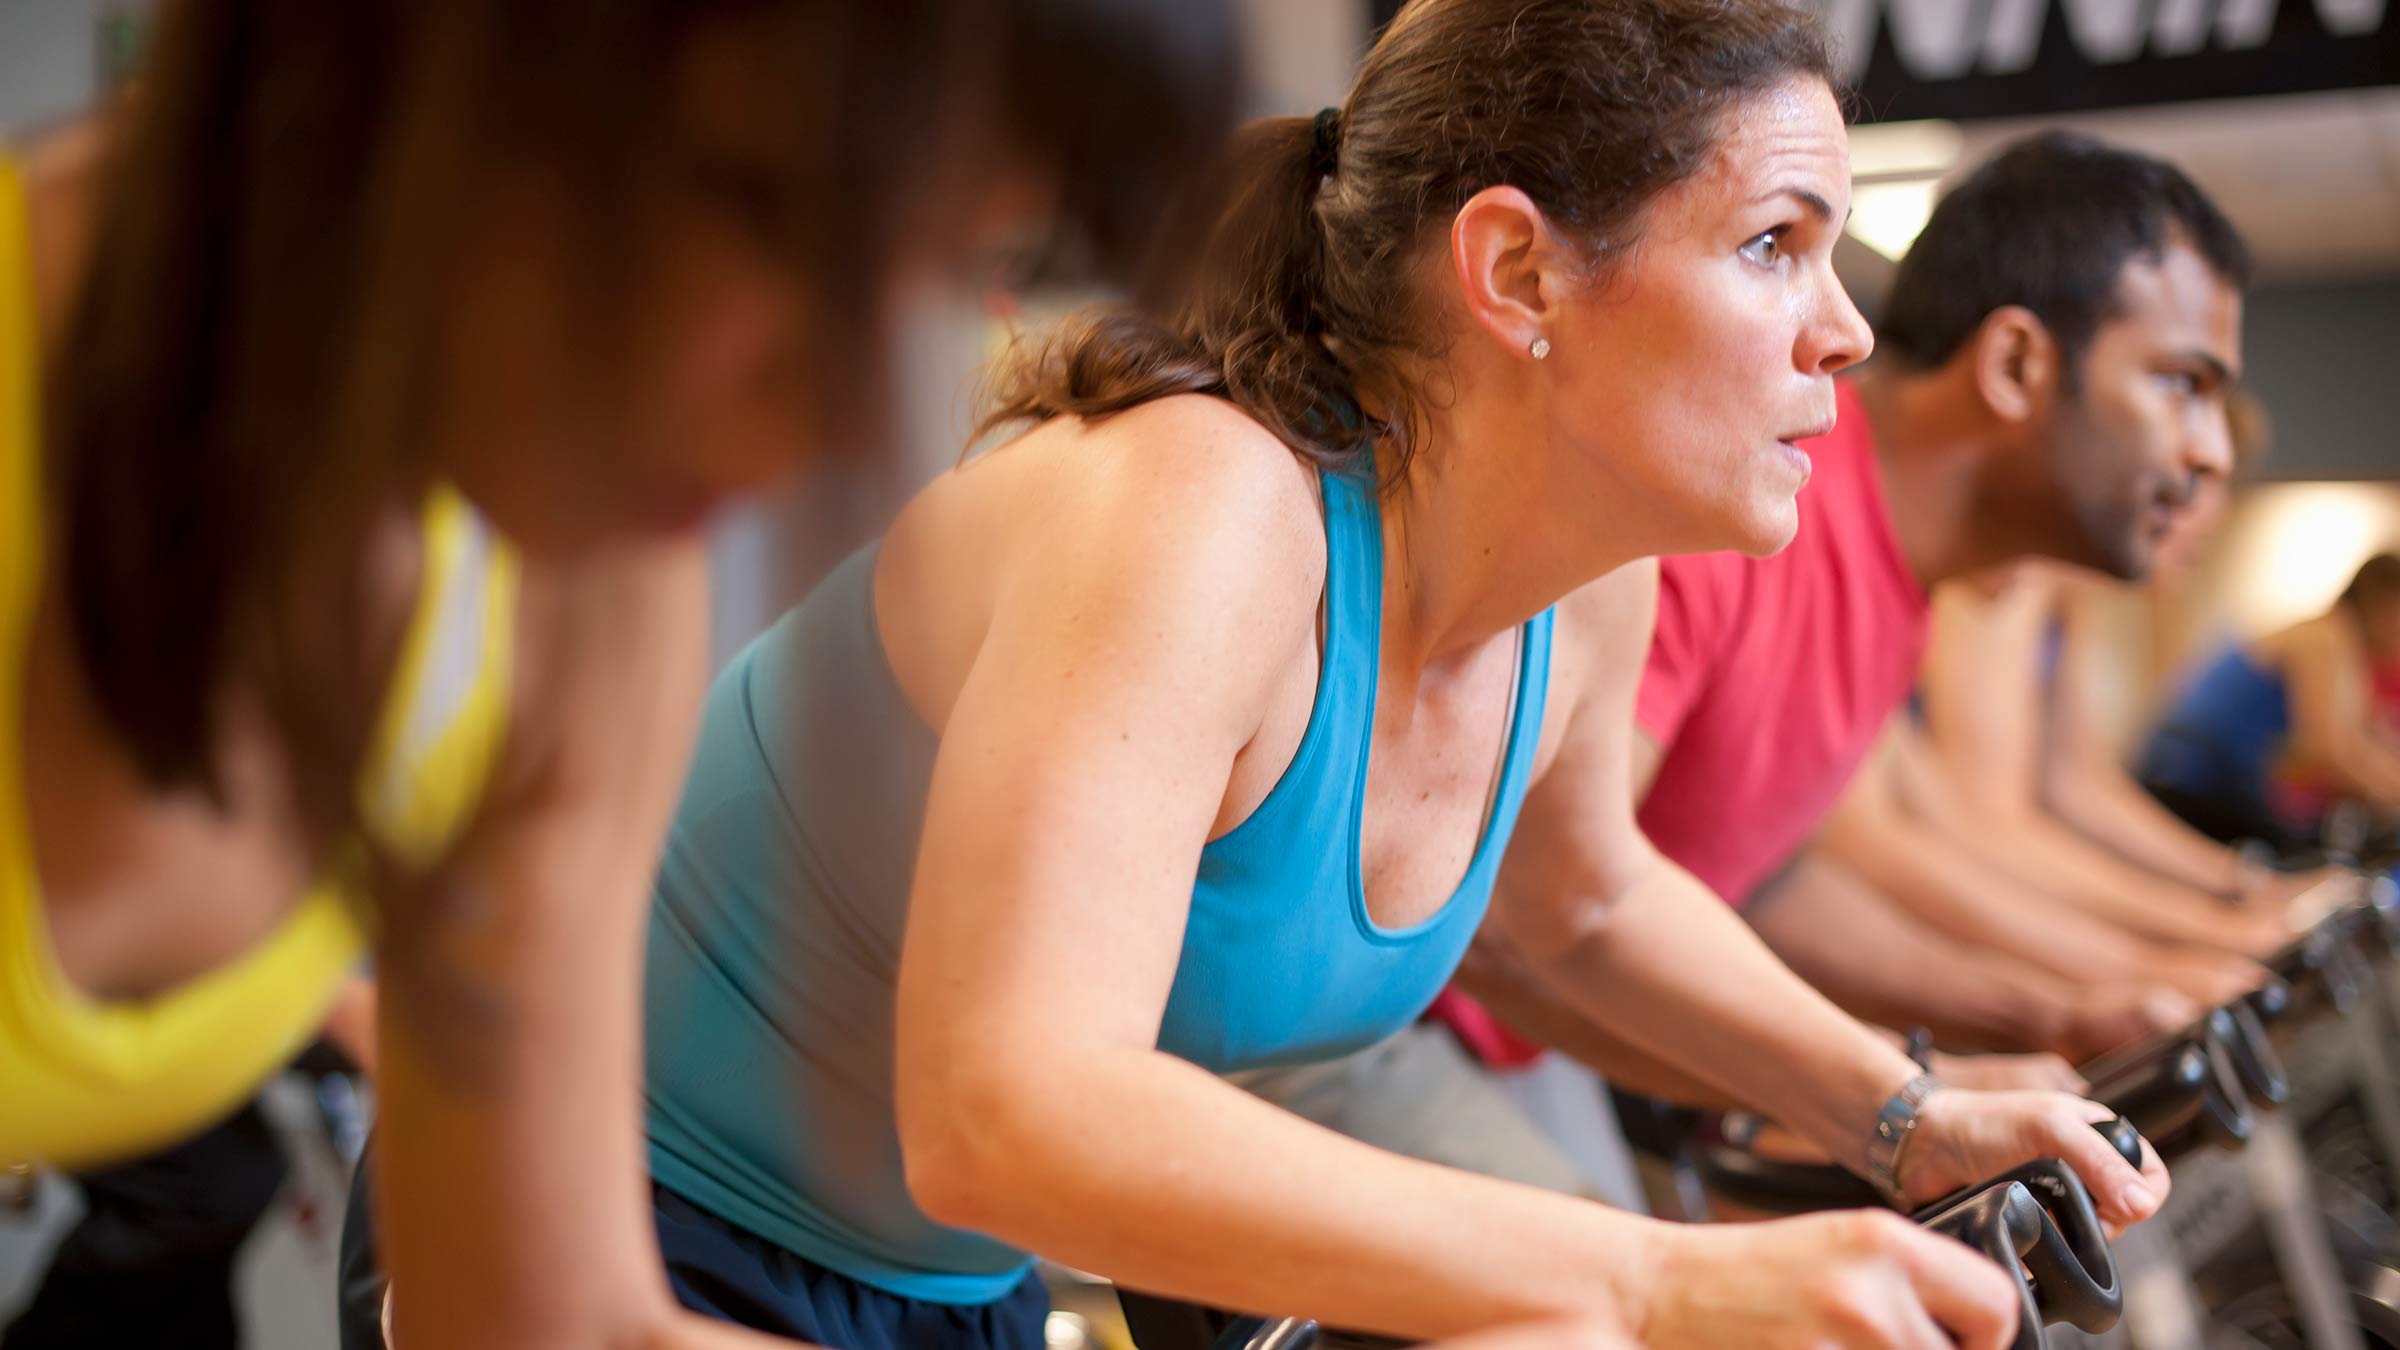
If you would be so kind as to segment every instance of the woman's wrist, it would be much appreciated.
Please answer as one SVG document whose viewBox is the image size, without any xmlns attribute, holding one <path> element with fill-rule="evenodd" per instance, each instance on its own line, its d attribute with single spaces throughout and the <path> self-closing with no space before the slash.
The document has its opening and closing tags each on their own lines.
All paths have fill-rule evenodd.
<svg viewBox="0 0 2400 1350">
<path fill-rule="evenodd" d="M 1874 1165 L 1870 1147 L 1876 1136 L 1877 1123 L 1887 1104 L 1924 1071 L 1903 1049 L 1860 1025 L 1860 1051 L 1843 1070 L 1812 1079 L 1823 1086 L 1802 1122 L 1800 1111 L 1779 1112 L 1786 1126 L 1795 1130 L 1844 1167 L 1861 1176 L 1871 1176 Z"/>
<path fill-rule="evenodd" d="M 1866 1146 L 1868 1166 L 1864 1176 L 1894 1207 L 1904 1207 L 1907 1189 L 1903 1181 L 1925 1103 L 1945 1086 L 1930 1073 L 1921 1072 L 1906 1083 L 1884 1103 L 1869 1134 Z"/>
</svg>

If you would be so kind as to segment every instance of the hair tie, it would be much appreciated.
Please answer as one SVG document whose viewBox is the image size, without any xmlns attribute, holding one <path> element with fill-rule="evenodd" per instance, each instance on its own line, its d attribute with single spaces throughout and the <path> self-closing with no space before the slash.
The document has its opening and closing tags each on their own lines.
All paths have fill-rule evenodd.
<svg viewBox="0 0 2400 1350">
<path fill-rule="evenodd" d="M 1312 142 L 1310 167 L 1314 178 L 1330 177 L 1337 171 L 1341 114 L 1338 108 L 1327 107 L 1315 115 L 1312 125 Z"/>
</svg>

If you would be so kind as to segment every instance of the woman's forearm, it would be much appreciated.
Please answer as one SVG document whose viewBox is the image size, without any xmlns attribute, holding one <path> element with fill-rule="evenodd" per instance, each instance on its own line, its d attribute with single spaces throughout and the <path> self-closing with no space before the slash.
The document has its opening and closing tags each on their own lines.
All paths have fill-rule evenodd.
<svg viewBox="0 0 2400 1350">
<path fill-rule="evenodd" d="M 1155 1051 L 1124 1048 L 1046 1055 L 1006 1073 L 988 1061 L 950 1076 L 937 1101 L 901 1102 L 911 1190 L 930 1214 L 1144 1290 L 1228 1307 L 1296 1314 L 1394 1335 L 1425 1337 L 1556 1315 L 1602 1316 L 1633 1327 L 1656 1224 L 1593 1204 L 1385 1153 L 1263 1103 L 1188 1063 Z"/>
</svg>

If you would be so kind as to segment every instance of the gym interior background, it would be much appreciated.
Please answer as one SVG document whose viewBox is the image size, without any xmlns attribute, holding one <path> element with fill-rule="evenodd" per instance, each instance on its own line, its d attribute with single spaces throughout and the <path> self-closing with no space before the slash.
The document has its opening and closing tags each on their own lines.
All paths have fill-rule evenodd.
<svg viewBox="0 0 2400 1350">
<path fill-rule="evenodd" d="M 2385 0 L 1814 0 L 1842 42 L 1857 95 L 1856 211 L 1838 261 L 1870 318 L 1892 268 L 1944 182 L 1970 169 L 1993 147 L 2037 126 L 2065 125 L 2174 159 L 2223 205 L 2256 249 L 2262 267 L 2245 322 L 2249 381 L 2271 418 L 2272 439 L 2186 585 L 2146 623 L 2119 633 L 2112 728 L 2129 742 L 2144 728 L 2168 676 L 2200 647 L 2318 612 L 2367 553 L 2400 547 L 2400 384 L 2390 358 L 2400 331 L 2400 4 Z M 1075 298 L 1053 296 L 915 314 L 901 335 L 911 417 L 904 460 L 832 471 L 809 484 L 809 501 L 753 506 L 719 527 L 714 647 L 731 653 L 882 522 L 916 485 L 953 462 L 965 432 L 974 368 L 1014 322 Z M 85 107 L 128 62 L 149 6 L 138 0 L 0 0 L 0 136 L 24 132 Z M 310 1156 L 305 1102 L 288 1103 L 297 1163 L 289 1195 L 252 1240 L 238 1277 L 250 1343 L 262 1350 L 331 1344 L 331 1250 L 342 1190 L 331 1154 Z M 1337 100 L 1358 56 L 1397 0 L 1247 0 L 1256 112 L 1308 112 Z M 70 1186 L 52 1182 L 25 1214 L 0 1214 L 0 1323 L 18 1306 L 53 1239 L 77 1210 Z"/>
</svg>

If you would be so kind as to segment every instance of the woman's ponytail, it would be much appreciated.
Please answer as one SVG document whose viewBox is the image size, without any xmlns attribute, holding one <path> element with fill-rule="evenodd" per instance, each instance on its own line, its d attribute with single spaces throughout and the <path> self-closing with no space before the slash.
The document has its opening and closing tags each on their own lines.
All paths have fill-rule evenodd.
<svg viewBox="0 0 2400 1350">
<path fill-rule="evenodd" d="M 1316 201 L 1331 164 L 1326 143 L 1339 134 L 1336 118 L 1267 118 L 1245 126 L 1191 192 L 1181 227 L 1169 229 L 1155 249 L 1136 305 L 1081 315 L 1045 336 L 1025 340 L 1000 363 L 990 381 L 978 432 L 1065 415 L 1097 419 L 1170 395 L 1196 393 L 1228 398 L 1308 459 L 1327 468 L 1356 467 L 1373 429 L 1361 419 L 1345 368 L 1329 347 L 1320 298 L 1327 258 Z"/>
</svg>

